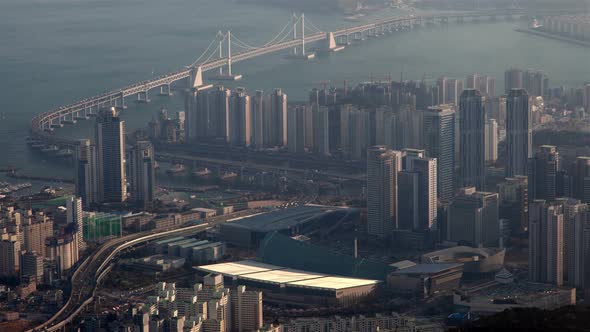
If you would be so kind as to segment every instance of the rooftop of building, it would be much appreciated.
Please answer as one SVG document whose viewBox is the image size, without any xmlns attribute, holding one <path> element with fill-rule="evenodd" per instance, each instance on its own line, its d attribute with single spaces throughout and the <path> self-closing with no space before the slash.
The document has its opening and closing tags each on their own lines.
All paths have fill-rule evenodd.
<svg viewBox="0 0 590 332">
<path fill-rule="evenodd" d="M 226 224 L 223 226 L 232 227 L 245 228 L 260 232 L 271 232 L 291 228 L 299 224 L 332 212 L 338 211 L 353 210 L 345 207 L 339 207 L 315 205 L 304 205 L 285 209 L 278 209 L 267 213 L 263 213 L 235 219 L 231 224 Z"/>
<path fill-rule="evenodd" d="M 442 263 L 438 264 L 418 264 L 405 268 L 400 269 L 392 273 L 398 275 L 435 274 L 439 273 L 457 268 L 463 267 L 463 264 L 457 263 Z"/>
<path fill-rule="evenodd" d="M 181 258 L 163 255 L 152 255 L 154 256 L 149 256 L 142 259 L 139 261 L 143 261 L 144 263 L 155 264 L 159 264 L 157 265 L 164 264 L 170 264 L 178 262 L 183 262 L 185 258 Z"/>
<path fill-rule="evenodd" d="M 191 249 L 195 250 L 199 250 L 214 247 L 221 246 L 224 244 L 221 242 L 210 242 L 206 241 L 208 242 L 200 245 L 196 245 Z"/>
<path fill-rule="evenodd" d="M 182 240 L 186 239 L 185 238 L 181 236 L 182 237 L 174 237 L 161 240 L 155 242 L 156 245 L 161 245 L 178 241 Z"/>
<path fill-rule="evenodd" d="M 307 288 L 324 289 L 331 289 L 338 290 L 356 287 L 375 285 L 380 281 L 365 279 L 359 279 L 342 277 L 330 276 L 325 277 L 312 279 L 301 280 L 289 283 L 289 285 L 303 287 Z"/>
<path fill-rule="evenodd" d="M 245 260 L 245 261 L 222 263 L 203 266 L 199 266 L 197 269 L 202 271 L 221 274 L 233 277 L 251 273 L 255 273 L 260 272 L 267 271 L 278 268 L 277 266 L 273 265 L 250 260 Z"/>
<path fill-rule="evenodd" d="M 414 262 L 409 260 L 404 260 L 402 261 L 401 261 L 390 264 L 390 266 L 396 268 L 397 270 L 402 269 L 408 268 L 414 266 L 418 264 Z"/>
<path fill-rule="evenodd" d="M 274 283 L 284 283 L 302 281 L 304 280 L 321 278 L 327 276 L 321 274 L 286 268 L 281 268 L 279 269 L 266 271 L 244 275 L 242 277 L 246 279 L 257 281 L 262 281 Z"/>
<path fill-rule="evenodd" d="M 177 246 L 193 242 L 196 239 L 188 238 L 184 238 L 174 241 L 172 241 L 165 243 L 166 245 L 171 247 L 172 246 Z"/>
<path fill-rule="evenodd" d="M 486 258 L 497 254 L 505 251 L 505 249 L 497 248 L 477 248 L 466 246 L 456 246 L 423 254 L 421 259 L 427 259 L 432 261 L 432 262 L 449 260 L 452 259 L 459 259 L 469 257 L 477 256 L 482 258 Z"/>
<path fill-rule="evenodd" d="M 215 264 L 196 267 L 197 270 L 208 273 L 215 273 L 244 280 L 270 284 L 282 284 L 293 287 L 300 287 L 327 290 L 338 290 L 363 286 L 371 286 L 380 282 L 376 280 L 360 279 L 329 275 L 287 268 L 279 266 L 262 263 L 250 260 Z"/>
<path fill-rule="evenodd" d="M 183 244 L 178 247 L 183 248 L 185 248 L 201 246 L 209 243 L 209 241 L 207 240 L 196 240 L 188 243 Z"/>
<path fill-rule="evenodd" d="M 523 303 L 537 301 L 544 298 L 550 298 L 560 293 L 564 292 L 571 291 L 572 287 L 560 287 L 555 285 L 539 283 L 523 280 L 519 280 L 508 283 L 500 283 L 495 281 L 489 282 L 484 282 L 459 289 L 457 293 L 470 298 L 478 298 L 482 301 L 492 301 L 495 299 L 511 299 Z"/>
<path fill-rule="evenodd" d="M 203 208 L 194 208 L 190 210 L 193 211 L 209 213 L 216 213 L 216 210 L 215 209 Z"/>
<path fill-rule="evenodd" d="M 293 269 L 304 270 L 329 275 L 338 275 L 353 278 L 385 280 L 389 272 L 393 271 L 394 268 L 384 263 L 378 262 L 365 258 L 358 258 L 340 253 L 336 253 L 329 250 L 327 248 L 296 240 L 277 232 L 273 232 L 268 234 L 261 243 L 256 259 L 269 264 L 274 264 L 288 267 Z"/>
</svg>

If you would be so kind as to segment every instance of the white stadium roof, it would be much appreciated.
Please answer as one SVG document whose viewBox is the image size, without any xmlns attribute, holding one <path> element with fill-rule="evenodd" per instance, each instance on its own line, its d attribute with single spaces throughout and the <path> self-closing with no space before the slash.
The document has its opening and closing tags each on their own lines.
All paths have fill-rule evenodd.
<svg viewBox="0 0 590 332">
<path fill-rule="evenodd" d="M 327 275 L 293 269 L 247 260 L 243 261 L 215 264 L 196 267 L 198 270 L 209 273 L 214 273 L 245 280 L 271 284 L 279 284 L 293 287 L 310 288 L 324 290 L 339 290 L 357 287 L 370 286 L 380 282 L 376 280 L 361 279 Z"/>
</svg>

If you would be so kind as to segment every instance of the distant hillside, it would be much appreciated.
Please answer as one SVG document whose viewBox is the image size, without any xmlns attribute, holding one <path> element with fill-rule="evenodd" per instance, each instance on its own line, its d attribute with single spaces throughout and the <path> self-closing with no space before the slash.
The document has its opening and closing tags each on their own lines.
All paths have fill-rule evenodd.
<svg viewBox="0 0 590 332">
<path fill-rule="evenodd" d="M 343 12 L 348 12 L 355 9 L 358 1 L 356 0 L 237 0 L 235 1 L 250 3 L 262 4 L 289 8 L 297 11 L 301 11 L 314 12 L 312 11 L 327 13 L 336 11 Z"/>
<path fill-rule="evenodd" d="M 590 12 L 590 0 L 517 0 L 489 0 L 485 1 L 463 0 L 415 0 L 414 4 L 418 7 L 423 7 L 443 9 L 461 9 L 468 10 L 473 9 L 496 8 L 509 8 L 515 5 L 525 8 L 543 9 L 573 11 L 581 11 Z"/>
</svg>

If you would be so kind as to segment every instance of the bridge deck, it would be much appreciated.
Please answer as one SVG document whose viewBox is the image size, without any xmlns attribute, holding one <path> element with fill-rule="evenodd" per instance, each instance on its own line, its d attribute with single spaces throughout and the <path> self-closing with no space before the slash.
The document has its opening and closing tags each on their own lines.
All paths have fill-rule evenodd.
<svg viewBox="0 0 590 332">
<path fill-rule="evenodd" d="M 107 105 L 115 105 L 119 100 L 123 105 L 125 97 L 145 93 L 155 88 L 172 84 L 178 81 L 189 79 L 197 67 L 187 67 L 178 71 L 160 76 L 156 78 L 136 83 L 129 86 L 111 91 L 39 114 L 32 119 L 31 124 L 32 135 L 49 138 L 47 131 L 52 131 L 52 125 L 60 125 L 66 117 L 73 117 L 82 112 L 89 112 Z M 409 16 L 399 16 L 382 19 L 366 24 L 344 28 L 332 32 L 334 37 L 350 35 L 390 25 L 404 25 L 411 26 L 438 19 L 442 20 L 451 18 L 480 17 L 484 16 L 493 17 L 503 15 L 514 15 L 523 14 L 518 9 L 508 11 L 472 12 L 449 13 L 437 15 Z M 250 59 L 259 56 L 295 47 L 302 43 L 301 38 L 277 43 L 232 54 L 231 61 L 233 63 Z M 229 58 L 225 57 L 212 60 L 198 64 L 203 73 L 229 64 Z M 311 43 L 326 40 L 328 34 L 320 32 L 305 37 L 305 43 Z"/>
</svg>

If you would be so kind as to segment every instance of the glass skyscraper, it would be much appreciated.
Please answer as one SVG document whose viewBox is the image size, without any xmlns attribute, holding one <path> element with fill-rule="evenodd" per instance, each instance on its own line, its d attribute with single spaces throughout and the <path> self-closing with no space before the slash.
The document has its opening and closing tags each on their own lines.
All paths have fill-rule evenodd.
<svg viewBox="0 0 590 332">
<path fill-rule="evenodd" d="M 448 202 L 453 198 L 454 192 L 455 145 L 455 112 L 451 104 L 430 107 L 423 114 L 424 147 L 428 156 L 437 159 L 437 172 L 438 176 L 437 187 L 439 199 L 443 202 Z"/>
</svg>

